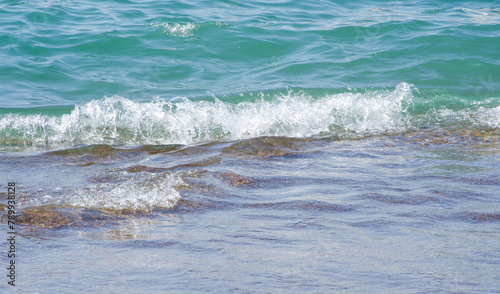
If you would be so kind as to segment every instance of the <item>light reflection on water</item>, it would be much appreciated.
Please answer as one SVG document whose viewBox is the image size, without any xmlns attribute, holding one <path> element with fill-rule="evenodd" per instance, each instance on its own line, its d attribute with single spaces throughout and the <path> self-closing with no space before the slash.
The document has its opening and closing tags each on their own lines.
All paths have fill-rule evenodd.
<svg viewBox="0 0 500 294">
<path fill-rule="evenodd" d="M 432 142 L 423 147 L 411 135 L 338 141 L 320 140 L 307 141 L 279 138 L 264 138 L 245 141 L 176 149 L 147 155 L 138 149 L 128 150 L 137 157 L 123 156 L 123 151 L 105 149 L 107 161 L 90 165 L 73 165 L 74 154 L 60 157 L 48 167 L 46 157 L 54 158 L 50 153 L 15 158 L 19 163 L 41 164 L 39 172 L 50 178 L 59 167 L 80 183 L 36 188 L 28 183 L 30 172 L 20 173 L 19 185 L 27 198 L 36 198 L 48 193 L 57 199 L 56 203 L 20 208 L 20 220 L 26 223 L 20 230 L 19 288 L 28 291 L 53 291 L 141 292 L 144 288 L 153 293 L 214 291 L 231 292 L 278 292 L 288 289 L 299 292 L 457 292 L 494 292 L 498 283 L 498 256 L 500 209 L 499 201 L 498 142 L 461 144 Z M 67 195 L 84 183 L 106 183 L 111 186 L 142 179 L 163 179 L 162 174 L 179 173 L 185 184 L 175 187 L 182 198 L 173 209 L 159 208 L 144 211 L 83 209 L 62 204 Z"/>
</svg>

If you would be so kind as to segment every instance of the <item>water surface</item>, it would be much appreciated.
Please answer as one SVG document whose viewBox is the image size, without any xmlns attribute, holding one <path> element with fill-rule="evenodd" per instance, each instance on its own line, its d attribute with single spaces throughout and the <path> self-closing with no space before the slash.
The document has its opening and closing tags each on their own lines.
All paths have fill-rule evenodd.
<svg viewBox="0 0 500 294">
<path fill-rule="evenodd" d="M 271 293 L 281 292 L 410 293 L 493 293 L 499 290 L 500 152 L 500 7 L 493 2 L 400 1 L 320 1 L 316 3 L 248 1 L 179 1 L 166 3 L 125 1 L 90 2 L 72 1 L 4 1 L 0 6 L 0 89 L 0 176 L 3 232 L 8 236 L 8 182 L 16 183 L 16 265 L 16 287 L 8 286 L 5 274 L 0 290 L 36 293 L 69 292 L 193 293 L 202 292 Z M 5 255 L 1 260 L 6 268 L 10 260 Z"/>
</svg>

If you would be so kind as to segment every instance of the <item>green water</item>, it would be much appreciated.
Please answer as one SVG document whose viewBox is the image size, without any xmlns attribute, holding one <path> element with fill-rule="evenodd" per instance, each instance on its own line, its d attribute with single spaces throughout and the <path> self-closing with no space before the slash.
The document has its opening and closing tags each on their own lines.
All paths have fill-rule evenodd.
<svg viewBox="0 0 500 294">
<path fill-rule="evenodd" d="M 348 87 L 357 88 L 393 88 L 400 82 L 412 83 L 419 89 L 431 89 L 455 95 L 463 99 L 478 101 L 499 96 L 499 10 L 489 2 L 457 3 L 434 1 L 421 4 L 399 2 L 379 3 L 335 3 L 299 4 L 291 1 L 278 4 L 223 2 L 204 3 L 104 2 L 57 1 L 21 3 L 7 1 L 1 5 L 2 85 L 4 89 L 0 105 L 6 108 L 82 104 L 91 100 L 114 95 L 146 102 L 157 96 L 170 100 L 179 96 L 190 98 L 217 96 L 291 88 L 317 88 L 347 91 Z"/>
</svg>

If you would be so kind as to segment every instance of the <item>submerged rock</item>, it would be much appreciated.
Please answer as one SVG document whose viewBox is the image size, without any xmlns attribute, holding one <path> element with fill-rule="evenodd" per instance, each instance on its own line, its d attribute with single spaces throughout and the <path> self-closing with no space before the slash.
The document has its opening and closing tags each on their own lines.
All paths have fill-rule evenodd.
<svg viewBox="0 0 500 294">
<path fill-rule="evenodd" d="M 57 228 L 65 226 L 70 226 L 80 222 L 82 219 L 81 215 L 77 212 L 69 209 L 63 209 L 59 208 L 55 205 L 46 205 L 48 206 L 43 206 L 27 208 L 20 211 L 17 217 L 17 223 L 21 224 L 32 225 L 40 227 Z"/>
</svg>

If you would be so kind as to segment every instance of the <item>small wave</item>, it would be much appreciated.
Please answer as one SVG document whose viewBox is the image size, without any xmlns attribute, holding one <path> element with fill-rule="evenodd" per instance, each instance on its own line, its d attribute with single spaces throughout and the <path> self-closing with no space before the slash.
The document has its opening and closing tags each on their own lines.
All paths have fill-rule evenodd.
<svg viewBox="0 0 500 294">
<path fill-rule="evenodd" d="M 480 24 L 491 24 L 491 25 L 500 23 L 500 11 L 498 8 L 494 9 L 488 8 L 477 9 L 465 8 L 457 8 L 458 10 L 463 12 L 464 14 L 472 19 L 476 22 Z"/>
<path fill-rule="evenodd" d="M 121 184 L 114 186 L 108 183 L 82 189 L 74 191 L 63 203 L 73 207 L 102 210 L 111 211 L 128 211 L 132 212 L 139 211 L 150 211 L 158 208 L 169 209 L 174 207 L 181 198 L 180 193 L 174 188 L 184 183 L 180 176 L 175 174 L 161 174 L 159 175 L 152 175 L 145 178 L 143 176 L 136 179 L 128 180 Z"/>
<path fill-rule="evenodd" d="M 479 111 L 478 112 L 478 118 L 479 124 L 483 125 L 487 125 L 491 128 L 500 128 L 500 106 L 497 106 L 499 107 L 489 109 L 481 107 Z"/>
<path fill-rule="evenodd" d="M 185 37 L 193 36 L 194 34 L 194 30 L 198 27 L 193 23 L 181 24 L 177 23 L 173 24 L 165 23 L 152 23 L 151 25 L 155 28 L 161 28 L 163 32 L 167 33 L 174 36 Z"/>
<path fill-rule="evenodd" d="M 194 36 L 196 31 L 202 29 L 212 27 L 216 27 L 218 28 L 229 25 L 226 23 L 216 21 L 218 22 L 213 22 L 191 23 L 191 22 L 183 24 L 177 23 L 151 23 L 152 28 L 160 28 L 165 33 L 172 36 L 185 37 L 183 38 Z"/>
<path fill-rule="evenodd" d="M 436 124 L 440 123 L 443 124 L 452 125 L 453 123 L 457 126 L 469 125 L 470 127 L 487 128 L 495 129 L 500 128 L 500 106 L 494 107 L 493 108 L 489 107 L 479 106 L 480 107 L 475 107 L 457 110 L 447 108 L 433 109 L 429 110 L 426 114 L 417 117 L 413 120 L 419 122 L 423 125 L 425 124 L 423 121 Z"/>
<path fill-rule="evenodd" d="M 75 189 L 67 193 L 58 193 L 51 195 L 38 196 L 28 198 L 23 204 L 24 208 L 37 207 L 69 207 L 81 209 L 88 209 L 112 212 L 149 212 L 155 209 L 170 209 L 177 205 L 178 201 L 182 198 L 177 189 L 185 185 L 181 175 L 182 174 L 174 173 L 150 174 L 146 173 L 134 174 L 123 172 L 112 181 Z"/>
<path fill-rule="evenodd" d="M 303 92 L 298 93 L 278 94 L 267 100 L 263 98 L 259 101 L 244 101 L 237 104 L 222 101 L 217 99 L 213 102 L 184 100 L 174 102 L 157 99 L 151 102 L 139 103 L 119 96 L 107 97 L 77 107 L 70 113 L 60 117 L 45 115 L 22 115 L 8 114 L 0 118 L 0 143 L 2 147 L 16 147 L 42 149 L 62 148 L 82 144 L 121 144 L 132 145 L 155 144 L 177 144 L 190 145 L 210 142 L 240 140 L 264 136 L 278 136 L 300 138 L 331 136 L 356 137 L 391 132 L 403 131 L 407 127 L 406 110 L 412 102 L 412 86 L 402 82 L 392 91 L 375 91 L 364 93 L 344 93 L 314 97 Z"/>
</svg>

